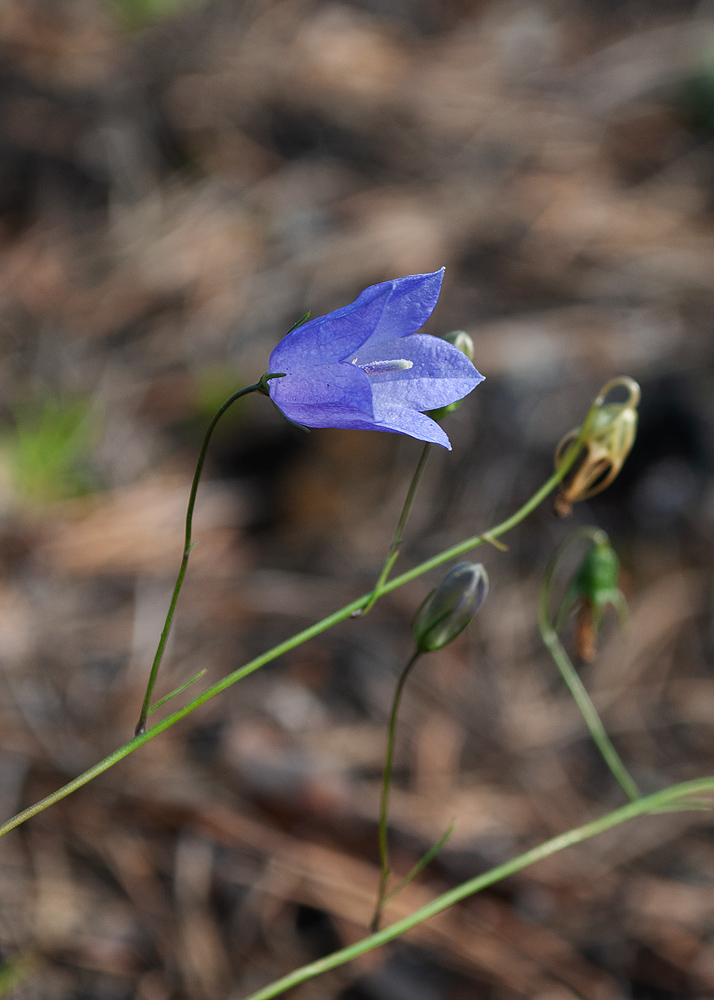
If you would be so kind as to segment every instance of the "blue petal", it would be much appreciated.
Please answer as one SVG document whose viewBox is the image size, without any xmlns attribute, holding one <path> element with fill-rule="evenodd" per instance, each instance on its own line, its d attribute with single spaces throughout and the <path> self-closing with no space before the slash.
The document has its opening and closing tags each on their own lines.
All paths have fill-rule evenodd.
<svg viewBox="0 0 714 1000">
<path fill-rule="evenodd" d="M 407 370 L 396 370 L 370 375 L 376 407 L 381 400 L 419 410 L 428 410 L 443 406 L 462 398 L 472 391 L 484 379 L 463 353 L 447 341 L 426 334 L 415 334 L 405 338 L 381 344 L 375 350 L 371 341 L 357 352 L 357 364 L 362 365 L 378 360 L 402 358 L 412 362 L 413 367 Z"/>
<path fill-rule="evenodd" d="M 338 363 L 306 367 L 295 367 L 283 378 L 274 379 L 269 382 L 270 397 L 289 419 L 309 427 L 352 427 L 356 421 L 359 426 L 372 426 L 374 416 L 371 385 L 368 377 L 356 366 Z"/>
<path fill-rule="evenodd" d="M 328 364 L 340 361 L 352 354 L 372 335 L 378 324 L 390 297 L 391 288 L 377 285 L 364 290 L 353 303 L 304 324 L 285 336 L 274 349 L 269 360 L 269 371 L 274 372 L 289 372 L 305 366 Z"/>
<path fill-rule="evenodd" d="M 372 287 L 375 289 L 392 285 L 391 295 L 379 322 L 369 340 L 370 346 L 379 342 L 404 337 L 413 333 L 424 325 L 431 315 L 436 305 L 440 292 L 445 268 L 432 273 L 411 275 Z"/>
<path fill-rule="evenodd" d="M 426 415 L 415 410 L 402 407 L 380 404 L 375 413 L 378 422 L 373 426 L 373 430 L 384 430 L 408 435 L 420 440 L 438 444 L 450 451 L 452 449 L 447 435 L 437 423 Z"/>
</svg>

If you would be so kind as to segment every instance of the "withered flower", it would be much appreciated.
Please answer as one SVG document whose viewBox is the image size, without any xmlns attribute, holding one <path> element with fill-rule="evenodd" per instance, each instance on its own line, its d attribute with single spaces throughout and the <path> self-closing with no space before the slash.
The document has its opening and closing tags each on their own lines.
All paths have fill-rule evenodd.
<svg viewBox="0 0 714 1000">
<path fill-rule="evenodd" d="M 630 377 L 622 376 L 611 380 L 602 388 L 596 400 L 583 436 L 581 453 L 572 468 L 563 481 L 554 502 L 555 512 L 561 517 L 567 517 L 571 512 L 573 503 L 591 498 L 607 488 L 617 476 L 634 443 L 637 427 L 637 407 L 641 396 L 639 384 Z M 557 469 L 568 450 L 580 437 L 582 428 L 576 428 L 564 436 L 555 451 L 555 465 Z M 618 386 L 623 386 L 628 392 L 628 398 L 622 403 L 605 403 L 606 396 Z"/>
</svg>

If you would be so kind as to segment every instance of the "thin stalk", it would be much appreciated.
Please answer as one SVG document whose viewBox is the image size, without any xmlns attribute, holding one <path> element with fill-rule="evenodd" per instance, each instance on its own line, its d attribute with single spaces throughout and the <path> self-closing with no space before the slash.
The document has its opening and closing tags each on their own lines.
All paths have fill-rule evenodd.
<svg viewBox="0 0 714 1000">
<path fill-rule="evenodd" d="M 385 897 L 382 904 L 384 905 L 395 897 L 421 873 L 424 869 L 438 854 L 443 848 L 453 833 L 457 822 L 454 820 L 442 836 L 420 859 L 402 879 Z"/>
<path fill-rule="evenodd" d="M 553 628 L 541 629 L 541 635 L 567 686 L 581 713 L 592 738 L 609 769 L 629 799 L 634 802 L 641 797 L 641 792 L 629 773 L 611 742 L 600 718 L 581 680 Z"/>
<path fill-rule="evenodd" d="M 615 810 L 600 818 L 558 836 L 446 892 L 410 915 L 352 945 L 302 967 L 250 995 L 244 1000 L 270 1000 L 297 985 L 344 964 L 394 939 L 464 899 L 528 867 L 569 847 L 587 840 L 634 818 L 665 809 L 673 803 L 693 795 L 714 791 L 714 777 L 704 777 L 673 786 Z"/>
<path fill-rule="evenodd" d="M 540 634 L 581 713 L 592 738 L 609 769 L 629 799 L 633 802 L 641 798 L 641 792 L 626 768 L 611 741 L 588 693 L 559 638 L 551 620 L 551 598 L 553 578 L 557 563 L 566 546 L 562 546 L 556 553 L 547 568 L 540 594 L 538 616 Z M 591 537 L 586 533 L 592 529 L 583 529 L 578 533 L 578 537 Z"/>
<path fill-rule="evenodd" d="M 379 598 L 382 594 L 384 585 L 399 554 L 404 530 L 418 486 L 426 463 L 430 448 L 430 442 L 425 443 L 415 470 L 386 559 L 369 600 L 364 607 L 360 609 L 358 615 L 365 615 Z"/>
<path fill-rule="evenodd" d="M 263 666 L 350 617 L 367 603 L 372 593 L 368 593 L 267 651 L 215 683 L 184 706 L 114 751 L 105 758 L 57 790 L 0 825 L 0 837 L 32 817 L 75 791 L 236 683 Z M 556 470 L 519 510 L 498 525 L 481 534 L 473 536 L 449 548 L 385 583 L 383 593 L 389 593 L 449 561 L 511 530 L 529 515 L 559 484 L 568 472 L 578 456 L 580 445 L 577 441 L 566 453 Z"/>
<path fill-rule="evenodd" d="M 199 680 L 208 672 L 204 667 L 192 677 L 152 704 L 149 710 L 149 714 L 151 714 L 177 696 L 182 693 Z"/>
<path fill-rule="evenodd" d="M 260 390 L 265 386 L 262 378 L 258 383 L 237 391 L 223 403 L 212 419 L 204 436 L 193 478 L 188 504 L 185 523 L 185 533 L 183 553 L 169 608 L 152 665 L 138 723 L 135 729 L 135 736 L 145 732 L 154 688 L 158 672 L 165 650 L 175 610 L 184 579 L 192 546 L 191 540 L 193 516 L 198 486 L 210 440 L 217 424 L 229 407 L 240 398 L 252 392 Z"/>
<path fill-rule="evenodd" d="M 377 901 L 374 915 L 370 926 L 371 932 L 377 932 L 390 873 L 388 839 L 388 811 L 397 718 L 401 697 L 407 679 L 420 654 L 417 649 L 404 668 L 397 682 L 390 715 L 382 787 L 378 838 L 381 870 Z"/>
</svg>

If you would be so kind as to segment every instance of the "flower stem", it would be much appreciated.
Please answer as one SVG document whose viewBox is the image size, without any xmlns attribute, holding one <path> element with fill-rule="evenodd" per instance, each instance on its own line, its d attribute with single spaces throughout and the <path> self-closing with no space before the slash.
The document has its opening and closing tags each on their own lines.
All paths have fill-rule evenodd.
<svg viewBox="0 0 714 1000">
<path fill-rule="evenodd" d="M 419 483 L 424 469 L 430 448 L 430 442 L 425 443 L 415 470 L 385 562 L 368 602 L 355 614 L 355 617 L 366 614 L 382 594 L 384 585 L 399 554 L 404 530 Z"/>
<path fill-rule="evenodd" d="M 376 907 L 370 927 L 372 934 L 378 930 L 381 913 L 386 895 L 387 885 L 390 873 L 388 841 L 388 811 L 397 718 L 402 694 L 407 679 L 420 654 L 417 649 L 404 668 L 397 682 L 390 715 L 383 777 L 378 835 L 381 873 Z"/>
<path fill-rule="evenodd" d="M 265 375 L 259 382 L 238 391 L 223 403 L 212 419 L 204 436 L 192 482 L 186 514 L 184 546 L 181 562 L 171 600 L 150 673 L 138 723 L 135 729 L 135 737 L 146 732 L 146 723 L 150 712 L 151 700 L 158 672 L 165 650 L 175 610 L 185 575 L 191 550 L 193 546 L 191 541 L 193 516 L 199 482 L 211 438 L 217 424 L 229 407 L 240 398 L 254 391 L 264 391 Z"/>
<path fill-rule="evenodd" d="M 551 619 L 551 593 L 556 566 L 566 546 L 577 537 L 592 539 L 599 529 L 583 528 L 567 540 L 555 553 L 546 570 L 540 594 L 538 616 L 540 634 L 581 713 L 592 738 L 609 769 L 629 799 L 633 802 L 641 798 L 641 792 L 630 775 L 610 740 L 594 705 L 583 683 L 559 638 Z"/>
<path fill-rule="evenodd" d="M 299 984 L 337 967 L 396 938 L 462 900 L 528 867 L 569 847 L 587 840 L 636 817 L 663 810 L 691 796 L 714 791 L 714 777 L 706 777 L 675 785 L 613 811 L 595 820 L 553 838 L 511 860 L 467 881 L 436 898 L 419 910 L 358 942 L 302 967 L 250 995 L 246 1000 L 270 1000 Z"/>
<path fill-rule="evenodd" d="M 242 679 L 273 660 L 349 618 L 366 604 L 372 593 L 363 595 L 340 609 L 281 643 L 216 682 L 183 707 L 163 719 L 57 790 L 0 825 L 0 837 L 40 812 L 64 798 L 116 764 L 122 759 Z M 556 470 L 519 510 L 498 525 L 481 534 L 473 536 L 449 548 L 385 583 L 382 593 L 388 593 L 457 557 L 514 528 L 530 514 L 559 484 L 577 458 L 580 447 L 579 440 L 567 450 Z"/>
</svg>

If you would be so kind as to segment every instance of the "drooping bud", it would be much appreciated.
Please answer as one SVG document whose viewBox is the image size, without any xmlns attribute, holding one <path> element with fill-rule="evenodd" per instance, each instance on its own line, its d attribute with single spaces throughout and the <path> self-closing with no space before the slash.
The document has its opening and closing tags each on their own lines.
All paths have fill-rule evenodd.
<svg viewBox="0 0 714 1000">
<path fill-rule="evenodd" d="M 443 339 L 450 343 L 467 356 L 469 360 L 473 363 L 474 359 L 474 345 L 471 336 L 466 332 L 462 330 L 455 330 L 446 334 Z M 461 399 L 447 405 L 427 412 L 428 416 L 437 421 L 458 409 L 464 399 Z"/>
<path fill-rule="evenodd" d="M 462 632 L 482 606 L 488 593 L 488 576 L 483 565 L 464 562 L 456 565 L 447 573 L 440 584 L 429 596 L 417 613 L 412 628 L 418 651 L 422 653 L 439 650 L 452 641 Z"/>
<path fill-rule="evenodd" d="M 637 407 L 640 397 L 640 386 L 630 377 L 619 377 L 606 384 L 600 392 L 586 422 L 586 431 L 582 444 L 582 451 L 572 468 L 563 481 L 555 501 L 555 511 L 561 518 L 569 515 L 575 502 L 589 499 L 604 490 L 617 476 L 634 443 L 637 427 Z M 557 470 L 568 450 L 578 439 L 582 428 L 576 428 L 568 433 L 560 442 L 555 453 L 555 466 Z M 605 404 L 604 400 L 612 389 L 623 385 L 628 391 L 628 399 L 623 403 Z"/>
<path fill-rule="evenodd" d="M 576 645 L 578 654 L 584 661 L 592 661 L 595 657 L 597 638 L 602 627 L 605 608 L 611 604 L 617 612 L 621 625 L 626 624 L 627 608 L 624 596 L 619 587 L 620 561 L 604 531 L 596 531 L 592 537 L 592 545 L 587 551 L 567 588 L 557 615 L 557 630 L 564 625 L 567 616 L 573 608 L 577 608 L 576 631 Z"/>
</svg>

